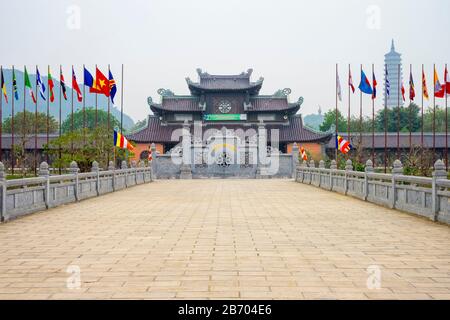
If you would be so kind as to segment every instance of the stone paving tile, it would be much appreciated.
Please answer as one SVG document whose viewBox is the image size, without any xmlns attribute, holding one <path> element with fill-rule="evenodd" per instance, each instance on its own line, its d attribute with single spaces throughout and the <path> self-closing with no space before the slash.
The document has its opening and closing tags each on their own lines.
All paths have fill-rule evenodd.
<svg viewBox="0 0 450 320">
<path fill-rule="evenodd" d="M 153 183 L 31 215 L 0 225 L 0 299 L 369 299 L 450 299 L 450 228 L 427 220 L 287 180 L 172 180 Z M 378 266 L 381 273 L 380 289 L 367 288 L 369 266 Z M 73 267 L 80 270 L 80 289 L 70 289 L 75 275 Z"/>
</svg>

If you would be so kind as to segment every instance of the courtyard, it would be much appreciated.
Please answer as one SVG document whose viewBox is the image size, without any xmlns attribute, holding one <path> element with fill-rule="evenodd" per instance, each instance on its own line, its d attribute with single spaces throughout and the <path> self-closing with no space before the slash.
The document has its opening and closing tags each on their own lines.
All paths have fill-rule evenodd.
<svg viewBox="0 0 450 320">
<path fill-rule="evenodd" d="M 288 180 L 225 180 L 162 180 L 27 216 L 0 225 L 0 299 L 450 299 L 450 227 L 407 214 Z M 367 285 L 373 269 L 379 270 L 378 286 Z"/>
</svg>

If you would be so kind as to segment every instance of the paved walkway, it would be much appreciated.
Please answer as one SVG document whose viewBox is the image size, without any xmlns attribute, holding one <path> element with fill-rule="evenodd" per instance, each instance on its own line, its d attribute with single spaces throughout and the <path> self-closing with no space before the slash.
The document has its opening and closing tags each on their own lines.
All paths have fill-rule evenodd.
<svg viewBox="0 0 450 320">
<path fill-rule="evenodd" d="M 179 298 L 374 299 L 450 299 L 450 228 L 419 218 L 287 180 L 172 180 L 153 183 L 35 214 L 0 225 L 0 299 L 40 299 Z M 378 270 L 381 275 L 380 288 L 376 290 L 378 275 Z"/>
</svg>

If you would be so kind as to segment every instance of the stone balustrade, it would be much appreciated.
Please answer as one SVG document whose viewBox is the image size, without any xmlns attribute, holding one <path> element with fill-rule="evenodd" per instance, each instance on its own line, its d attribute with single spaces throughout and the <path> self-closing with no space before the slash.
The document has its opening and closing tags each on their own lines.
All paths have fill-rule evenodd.
<svg viewBox="0 0 450 320">
<path fill-rule="evenodd" d="M 348 159 L 344 170 L 337 170 L 336 161 L 332 161 L 330 168 L 325 168 L 322 162 L 317 169 L 312 159 L 309 164 L 304 162 L 296 168 L 295 180 L 301 183 L 308 184 L 328 190 L 351 196 L 380 205 L 426 217 L 432 220 L 450 224 L 450 182 L 447 178 L 445 166 L 442 160 L 436 161 L 432 178 L 403 175 L 403 167 L 399 159 L 395 161 L 391 174 L 375 173 L 372 161 L 367 160 L 365 172 L 353 171 L 352 162 Z M 346 208 L 338 208 L 337 212 Z"/>
<path fill-rule="evenodd" d="M 74 160 L 70 165 L 69 174 L 59 175 L 49 175 L 49 166 L 45 161 L 40 164 L 38 177 L 10 180 L 6 180 L 4 166 L 0 161 L 0 221 L 7 221 L 15 218 L 24 215 L 69 203 L 78 201 L 116 191 L 136 185 L 151 182 L 152 180 L 152 168 L 147 166 L 142 162 L 138 165 L 134 162 L 129 169 L 126 162 L 122 162 L 121 169 L 115 169 L 112 161 L 110 162 L 106 171 L 101 171 L 97 162 L 93 161 L 91 172 L 79 173 L 79 169 L 77 164 Z"/>
</svg>

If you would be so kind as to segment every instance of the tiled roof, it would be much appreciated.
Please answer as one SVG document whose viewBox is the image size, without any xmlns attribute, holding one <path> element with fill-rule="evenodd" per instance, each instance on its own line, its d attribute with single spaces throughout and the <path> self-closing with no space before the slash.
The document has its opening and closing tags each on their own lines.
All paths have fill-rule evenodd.
<svg viewBox="0 0 450 320">
<path fill-rule="evenodd" d="M 283 111 L 293 109 L 297 109 L 296 112 L 300 107 L 299 103 L 293 104 L 288 103 L 287 97 L 280 98 L 268 97 L 264 97 L 262 98 L 254 98 L 250 99 L 252 107 L 249 108 L 249 111 Z"/>
<path fill-rule="evenodd" d="M 387 135 L 387 142 L 386 144 L 387 148 L 393 149 L 397 148 L 397 132 L 388 132 Z M 377 132 L 375 135 L 375 139 L 374 144 L 376 149 L 384 149 L 385 141 L 384 133 Z M 445 143 L 446 137 L 445 133 L 436 133 L 436 140 L 435 144 L 436 148 L 445 148 Z M 365 148 L 372 148 L 372 133 L 362 133 L 362 143 Z M 409 133 L 400 133 L 400 148 L 409 148 Z M 433 133 L 424 133 L 424 146 L 427 148 L 433 148 Z M 421 145 L 421 132 L 413 132 L 412 135 L 412 144 L 417 146 Z M 357 145 L 359 138 L 359 133 L 355 132 L 356 133 L 351 133 L 351 143 L 355 146 Z M 328 144 L 326 148 L 335 148 L 335 143 L 333 138 Z M 347 133 L 341 133 L 340 135 L 346 139 L 347 139 Z"/>
<path fill-rule="evenodd" d="M 197 69 L 199 77 L 199 82 L 194 82 L 189 79 L 191 78 L 186 78 L 186 81 L 190 89 L 195 91 L 196 89 L 203 90 L 216 90 L 220 91 L 229 90 L 251 90 L 255 92 L 259 92 L 263 82 L 263 78 L 261 78 L 255 82 L 250 82 L 250 77 L 252 73 L 252 69 L 237 75 L 212 75 L 201 71 L 201 69 Z"/>
<path fill-rule="evenodd" d="M 271 129 L 280 129 L 279 134 L 280 142 L 312 142 L 317 141 L 326 142 L 331 138 L 331 134 L 323 133 L 317 133 L 303 127 L 301 117 L 299 116 L 292 116 L 289 125 L 267 125 L 268 133 L 268 138 L 270 138 Z M 158 117 L 150 116 L 149 118 L 147 127 L 133 134 L 126 136 L 131 140 L 137 142 L 143 142 L 147 143 L 152 142 L 174 142 L 179 141 L 179 135 L 172 136 L 173 131 L 181 128 L 181 125 L 162 125 Z M 206 123 L 203 130 L 212 129 L 216 129 L 220 130 L 224 127 L 230 130 L 242 129 L 245 131 L 249 129 L 254 129 L 257 133 L 257 125 L 227 124 Z"/>
<path fill-rule="evenodd" d="M 158 110 L 175 111 L 202 111 L 199 105 L 199 99 L 190 97 L 162 97 L 162 104 L 152 104 L 151 107 L 152 111 Z"/>
</svg>

